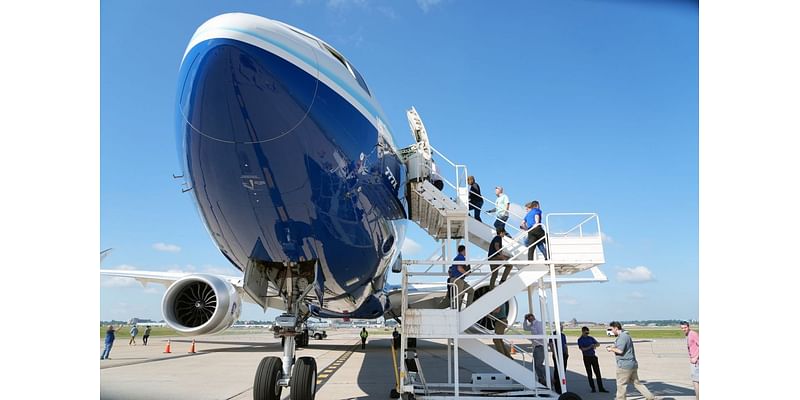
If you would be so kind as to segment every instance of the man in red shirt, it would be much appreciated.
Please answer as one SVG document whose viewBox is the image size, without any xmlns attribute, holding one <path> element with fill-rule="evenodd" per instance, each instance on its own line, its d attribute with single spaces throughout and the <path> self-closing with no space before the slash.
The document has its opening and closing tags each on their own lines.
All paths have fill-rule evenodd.
<svg viewBox="0 0 800 400">
<path fill-rule="evenodd" d="M 687 347 L 689 355 L 689 359 L 691 366 L 691 375 L 697 399 L 699 400 L 699 334 L 691 329 L 689 322 L 683 320 L 680 324 L 681 329 L 687 338 Z"/>
</svg>

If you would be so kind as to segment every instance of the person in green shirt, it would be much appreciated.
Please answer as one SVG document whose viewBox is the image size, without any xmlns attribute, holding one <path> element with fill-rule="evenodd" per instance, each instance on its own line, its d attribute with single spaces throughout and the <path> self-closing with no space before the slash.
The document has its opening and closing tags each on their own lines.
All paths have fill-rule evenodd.
<svg viewBox="0 0 800 400">
<path fill-rule="evenodd" d="M 639 381 L 638 374 L 638 363 L 636 359 L 632 340 L 627 331 L 623 330 L 621 325 L 618 321 L 614 321 L 610 323 L 613 335 L 617 336 L 614 344 L 606 347 L 607 351 L 614 353 L 616 357 L 617 370 L 617 374 L 616 378 L 617 384 L 616 400 L 625 400 L 628 383 L 632 383 L 639 392 L 644 396 L 646 400 L 655 400 L 654 395 L 648 390 L 646 386 Z"/>
</svg>

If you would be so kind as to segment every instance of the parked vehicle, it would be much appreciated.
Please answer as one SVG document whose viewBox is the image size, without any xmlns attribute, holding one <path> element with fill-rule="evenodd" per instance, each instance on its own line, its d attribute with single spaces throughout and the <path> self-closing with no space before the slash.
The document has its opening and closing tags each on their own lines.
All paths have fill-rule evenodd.
<svg viewBox="0 0 800 400">
<path fill-rule="evenodd" d="M 322 330 L 314 329 L 309 329 L 309 336 L 314 338 L 318 340 L 321 340 L 327 337 L 327 335 L 326 331 Z"/>
</svg>

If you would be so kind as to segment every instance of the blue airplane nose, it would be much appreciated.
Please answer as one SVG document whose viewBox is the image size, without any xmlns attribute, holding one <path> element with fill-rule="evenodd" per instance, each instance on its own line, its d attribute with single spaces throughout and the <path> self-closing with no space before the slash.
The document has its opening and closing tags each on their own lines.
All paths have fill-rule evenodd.
<svg viewBox="0 0 800 400">
<path fill-rule="evenodd" d="M 308 115 L 313 103 L 318 83 L 317 79 L 279 56 L 245 43 L 228 39 L 212 39 L 195 46 L 184 61 L 185 71 L 179 91 L 179 105 L 183 120 L 196 132 L 206 137 L 229 143 L 259 143 L 277 139 L 292 132 Z"/>
</svg>

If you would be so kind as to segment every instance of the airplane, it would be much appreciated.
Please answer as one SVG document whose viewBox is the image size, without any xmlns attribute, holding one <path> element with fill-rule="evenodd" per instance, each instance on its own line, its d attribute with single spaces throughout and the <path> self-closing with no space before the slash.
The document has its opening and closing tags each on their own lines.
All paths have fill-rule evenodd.
<svg viewBox="0 0 800 400">
<path fill-rule="evenodd" d="M 274 336 L 283 338 L 283 356 L 262 358 L 254 377 L 254 399 L 280 399 L 283 387 L 289 388 L 291 399 L 315 399 L 317 366 L 313 357 L 295 357 L 295 347 L 308 346 L 307 318 L 362 319 L 399 318 L 399 287 L 387 284 L 388 270 L 399 270 L 407 220 L 406 171 L 381 107 L 356 67 L 331 45 L 309 33 L 284 23 L 250 14 L 232 13 L 213 17 L 200 26 L 190 40 L 180 65 L 175 112 L 184 192 L 190 192 L 212 239 L 231 264 L 242 272 L 242 276 L 101 269 L 101 275 L 134 278 L 143 283 L 161 283 L 167 287 L 162 300 L 162 314 L 168 325 L 183 335 L 216 334 L 232 326 L 239 318 L 242 300 L 285 312 L 275 319 Z M 421 285 L 408 293 L 410 303 L 438 302 L 445 294 L 445 284 Z M 509 320 L 516 320 L 516 300 L 509 300 Z"/>
</svg>

